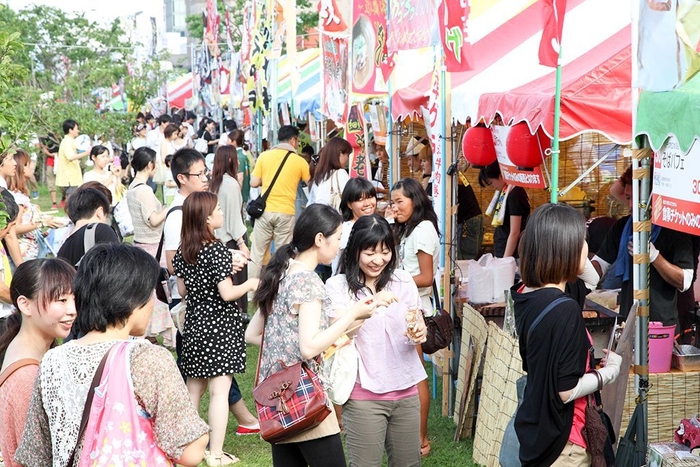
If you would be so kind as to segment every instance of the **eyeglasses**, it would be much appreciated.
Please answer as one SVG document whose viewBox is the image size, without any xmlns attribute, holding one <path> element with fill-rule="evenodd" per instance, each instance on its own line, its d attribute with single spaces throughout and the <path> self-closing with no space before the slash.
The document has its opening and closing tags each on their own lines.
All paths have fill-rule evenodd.
<svg viewBox="0 0 700 467">
<path fill-rule="evenodd" d="M 205 179 L 208 178 L 209 172 L 207 171 L 201 171 L 203 172 L 195 173 L 186 173 L 182 174 L 188 176 L 194 176 L 200 178 L 200 179 L 205 178 Z"/>
</svg>

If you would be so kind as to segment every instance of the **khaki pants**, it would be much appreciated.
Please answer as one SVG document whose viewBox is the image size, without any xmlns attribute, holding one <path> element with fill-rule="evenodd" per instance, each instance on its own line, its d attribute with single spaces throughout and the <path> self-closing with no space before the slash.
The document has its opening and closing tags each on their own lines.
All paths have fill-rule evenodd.
<svg viewBox="0 0 700 467">
<path fill-rule="evenodd" d="M 263 264 L 265 253 L 273 240 L 276 249 L 291 242 L 295 221 L 294 215 L 270 212 L 264 212 L 261 217 L 255 220 L 251 241 L 250 257 L 252 261 L 248 266 L 249 278 L 260 278 L 260 265 Z"/>
<path fill-rule="evenodd" d="M 591 458 L 587 451 L 582 447 L 569 442 L 568 441 L 563 451 L 552 465 L 552 467 L 568 467 L 591 466 Z"/>
</svg>

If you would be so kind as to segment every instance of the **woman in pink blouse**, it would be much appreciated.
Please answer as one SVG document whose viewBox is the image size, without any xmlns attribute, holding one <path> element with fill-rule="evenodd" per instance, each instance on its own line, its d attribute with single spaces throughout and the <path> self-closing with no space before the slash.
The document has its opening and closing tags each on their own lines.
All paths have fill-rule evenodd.
<svg viewBox="0 0 700 467">
<path fill-rule="evenodd" d="M 419 425 L 420 421 L 420 407 L 417 384 L 427 377 L 414 345 L 425 339 L 425 326 L 420 311 L 420 299 L 416 285 L 408 272 L 397 270 L 397 259 L 392 229 L 385 219 L 375 214 L 361 217 L 355 222 L 348 243 L 340 262 L 340 274 L 329 279 L 325 286 L 332 303 L 330 314 L 331 319 L 338 319 L 346 313 L 349 306 L 369 295 L 374 295 L 379 303 L 388 303 L 388 306 L 378 306 L 373 316 L 365 321 L 355 334 L 355 343 L 359 356 L 357 379 L 349 399 L 343 407 L 343 426 L 345 431 L 346 447 L 350 465 L 381 466 L 383 456 L 386 451 L 389 466 L 405 467 L 421 465 Z M 412 339 L 407 338 L 407 312 L 414 311 L 414 322 L 410 324 Z"/>
</svg>

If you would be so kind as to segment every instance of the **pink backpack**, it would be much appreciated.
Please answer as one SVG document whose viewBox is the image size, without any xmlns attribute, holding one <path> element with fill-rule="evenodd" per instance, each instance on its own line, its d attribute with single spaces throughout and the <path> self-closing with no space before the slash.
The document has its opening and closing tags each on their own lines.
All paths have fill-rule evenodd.
<svg viewBox="0 0 700 467">
<path fill-rule="evenodd" d="M 134 341 L 123 341 L 117 343 L 111 348 L 99 383 L 95 389 L 94 398 L 91 406 L 79 463 L 79 467 L 95 467 L 115 465 L 162 466 L 174 466 L 167 456 L 156 444 L 150 415 L 136 402 L 131 376 L 129 351 Z"/>
</svg>

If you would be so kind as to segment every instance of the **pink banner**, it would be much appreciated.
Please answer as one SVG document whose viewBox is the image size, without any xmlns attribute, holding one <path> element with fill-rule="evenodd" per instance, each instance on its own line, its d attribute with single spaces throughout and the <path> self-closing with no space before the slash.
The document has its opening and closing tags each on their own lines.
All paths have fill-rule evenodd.
<svg viewBox="0 0 700 467">
<path fill-rule="evenodd" d="M 469 16 L 470 8 L 469 4 L 467 0 L 441 0 L 438 11 L 441 22 L 440 33 L 443 48 L 444 52 L 446 71 L 451 72 L 460 72 L 472 69 L 472 51 L 468 36 L 467 21 Z"/>
<path fill-rule="evenodd" d="M 436 33 L 438 22 L 438 14 L 433 0 L 404 0 L 391 2 L 391 7 L 389 27 L 390 33 L 388 48 L 389 52 L 422 48 L 437 45 L 440 41 Z"/>
<path fill-rule="evenodd" d="M 321 33 L 322 57 L 323 57 L 322 68 L 322 73 L 324 85 L 322 90 L 323 112 L 329 118 L 334 121 L 341 124 L 345 122 L 346 118 L 348 103 L 348 80 L 347 76 L 348 60 L 348 39 L 344 38 L 333 38 Z"/>
<path fill-rule="evenodd" d="M 353 13 L 351 75 L 353 92 L 364 94 L 370 94 L 385 93 L 386 85 L 382 71 L 382 65 L 388 63 L 386 13 L 386 0 L 354 0 L 353 5 Z"/>
</svg>

